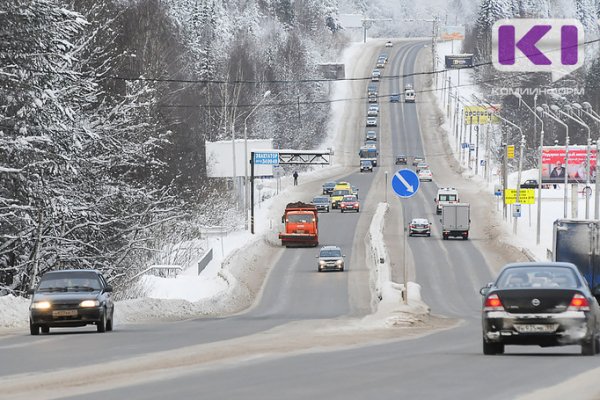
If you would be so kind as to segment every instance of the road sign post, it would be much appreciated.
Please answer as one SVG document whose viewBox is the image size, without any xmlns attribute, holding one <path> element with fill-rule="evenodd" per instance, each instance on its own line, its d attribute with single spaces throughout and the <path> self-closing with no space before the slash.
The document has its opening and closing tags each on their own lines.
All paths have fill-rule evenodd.
<svg viewBox="0 0 600 400">
<path fill-rule="evenodd" d="M 419 189 L 420 183 L 418 176 L 412 169 L 403 169 L 396 172 L 393 176 L 391 182 L 392 188 L 399 198 L 409 198 L 415 195 Z M 404 294 L 403 299 L 405 304 L 408 304 L 408 273 L 406 259 L 407 236 L 408 234 L 404 207 L 403 206 L 402 211 L 404 239 L 403 242 L 403 264 L 404 286 Z"/>
</svg>

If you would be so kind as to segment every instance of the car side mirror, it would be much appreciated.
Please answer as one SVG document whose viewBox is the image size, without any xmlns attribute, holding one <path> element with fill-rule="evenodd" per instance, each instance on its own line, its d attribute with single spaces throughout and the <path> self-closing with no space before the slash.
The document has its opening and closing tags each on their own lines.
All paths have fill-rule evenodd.
<svg viewBox="0 0 600 400">
<path fill-rule="evenodd" d="M 29 288 L 31 289 L 28 289 L 26 293 L 29 295 L 33 295 L 35 291 L 36 290 Z"/>
<path fill-rule="evenodd" d="M 282 216 L 281 218 L 281 222 L 284 223 L 285 223 L 285 216 Z"/>
<path fill-rule="evenodd" d="M 113 292 L 113 290 L 112 286 L 108 285 L 110 286 L 106 286 L 104 289 L 104 292 L 109 292 L 107 293 Z"/>
<path fill-rule="evenodd" d="M 345 253 L 342 257 L 346 257 Z"/>
<path fill-rule="evenodd" d="M 319 255 L 316 255 L 315 258 L 319 258 Z"/>
<path fill-rule="evenodd" d="M 480 290 L 480 294 L 483 296 L 486 296 L 489 292 L 493 284 L 493 282 L 489 282 L 486 286 L 481 288 Z"/>
</svg>

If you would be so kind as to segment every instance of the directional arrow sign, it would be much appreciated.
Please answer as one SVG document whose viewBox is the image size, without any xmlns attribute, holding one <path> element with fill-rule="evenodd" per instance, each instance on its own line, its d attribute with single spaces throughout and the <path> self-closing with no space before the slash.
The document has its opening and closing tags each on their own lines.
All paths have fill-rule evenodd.
<svg viewBox="0 0 600 400">
<path fill-rule="evenodd" d="M 404 198 L 408 198 L 413 196 L 418 190 L 420 183 L 417 174 L 413 170 L 409 169 L 402 169 L 397 172 L 392 178 L 392 187 L 394 191 L 399 197 Z"/>
</svg>

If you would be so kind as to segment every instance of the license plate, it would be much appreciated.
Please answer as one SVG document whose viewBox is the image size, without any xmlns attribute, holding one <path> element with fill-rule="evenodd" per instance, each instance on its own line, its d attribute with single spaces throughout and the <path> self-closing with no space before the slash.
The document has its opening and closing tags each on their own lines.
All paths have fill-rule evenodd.
<svg viewBox="0 0 600 400">
<path fill-rule="evenodd" d="M 515 329 L 520 333 L 551 333 L 555 332 L 558 327 L 558 324 L 516 324 Z"/>
<path fill-rule="evenodd" d="M 78 315 L 78 314 L 77 310 L 56 310 L 52 312 L 52 316 L 55 317 L 74 317 Z"/>
</svg>

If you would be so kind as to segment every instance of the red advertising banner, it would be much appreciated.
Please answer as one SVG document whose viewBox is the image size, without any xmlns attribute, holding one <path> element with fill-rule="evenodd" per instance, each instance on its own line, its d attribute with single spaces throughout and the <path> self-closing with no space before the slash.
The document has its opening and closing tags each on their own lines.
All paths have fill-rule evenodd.
<svg viewBox="0 0 600 400">
<path fill-rule="evenodd" d="M 568 173 L 568 181 L 571 183 L 586 183 L 587 170 L 586 164 L 587 158 L 587 146 L 569 146 L 568 172 L 566 169 L 566 150 L 565 146 L 544 146 L 542 154 L 542 183 L 559 183 L 564 182 L 565 172 Z M 592 147 L 590 153 L 590 182 L 595 182 L 596 170 L 596 149 Z"/>
</svg>

